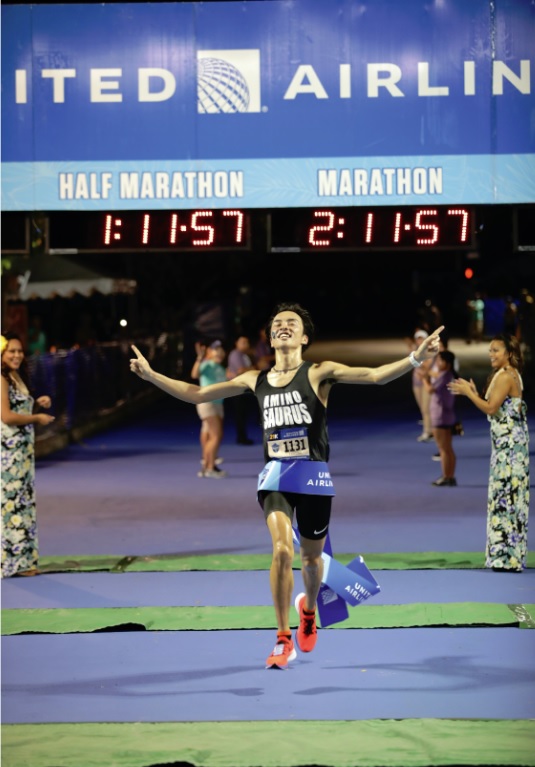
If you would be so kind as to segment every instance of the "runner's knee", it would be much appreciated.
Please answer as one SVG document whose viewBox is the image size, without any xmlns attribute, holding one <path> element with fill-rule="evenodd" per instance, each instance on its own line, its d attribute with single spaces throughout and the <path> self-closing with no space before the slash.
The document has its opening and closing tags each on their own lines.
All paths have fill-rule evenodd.
<svg viewBox="0 0 535 767">
<path fill-rule="evenodd" d="M 291 568 L 292 566 L 294 554 L 293 548 L 281 541 L 275 541 L 273 547 L 273 560 L 280 568 Z"/>
<path fill-rule="evenodd" d="M 316 569 L 320 566 L 321 560 L 321 554 L 308 554 L 302 551 L 301 558 L 303 568 L 309 570 Z"/>
</svg>

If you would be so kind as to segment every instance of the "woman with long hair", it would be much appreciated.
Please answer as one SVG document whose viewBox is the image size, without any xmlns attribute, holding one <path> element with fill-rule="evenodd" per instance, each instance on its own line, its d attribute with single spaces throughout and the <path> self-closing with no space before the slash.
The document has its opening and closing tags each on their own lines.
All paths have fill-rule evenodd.
<svg viewBox="0 0 535 767">
<path fill-rule="evenodd" d="M 459 378 L 449 384 L 449 388 L 454 394 L 467 396 L 489 419 L 492 446 L 488 492 L 487 522 L 486 567 L 499 571 L 521 572 L 526 565 L 529 498 L 529 438 L 526 403 L 523 398 L 523 384 L 521 375 L 523 364 L 521 348 L 517 338 L 509 334 L 499 334 L 490 341 L 489 354 L 492 371 L 482 396 L 478 394 L 474 382 Z"/>
<path fill-rule="evenodd" d="M 33 575 L 37 573 L 38 553 L 35 495 L 34 424 L 46 425 L 55 419 L 46 413 L 33 413 L 34 405 L 47 409 L 51 406 L 50 396 L 41 396 L 34 400 L 30 392 L 22 342 L 15 333 L 7 333 L 0 337 L 1 361 L 1 396 L 2 400 L 1 423 L 2 454 L 1 461 L 2 485 L 2 556 L 1 571 L 2 577 L 17 575 Z"/>
</svg>

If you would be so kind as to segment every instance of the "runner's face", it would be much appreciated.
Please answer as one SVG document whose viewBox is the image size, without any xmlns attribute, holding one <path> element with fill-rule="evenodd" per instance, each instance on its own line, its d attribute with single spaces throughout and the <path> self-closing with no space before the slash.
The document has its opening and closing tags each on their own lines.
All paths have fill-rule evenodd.
<svg viewBox="0 0 535 767">
<path fill-rule="evenodd" d="M 273 348 L 296 347 L 308 343 L 308 337 L 304 334 L 304 330 L 302 320 L 295 312 L 289 311 L 284 311 L 276 315 L 271 326 L 271 337 L 270 341 Z"/>
</svg>

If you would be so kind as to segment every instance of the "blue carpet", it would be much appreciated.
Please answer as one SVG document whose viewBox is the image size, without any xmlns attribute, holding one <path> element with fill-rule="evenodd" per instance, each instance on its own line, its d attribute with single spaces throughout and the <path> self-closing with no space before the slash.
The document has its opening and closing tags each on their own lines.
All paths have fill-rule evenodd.
<svg viewBox="0 0 535 767">
<path fill-rule="evenodd" d="M 406 718 L 531 718 L 535 716 L 533 655 L 535 631 L 513 629 L 452 629 L 322 631 L 314 654 L 299 657 L 287 671 L 267 671 L 262 666 L 273 645 L 273 631 L 164 632 L 8 637 L 3 640 L 4 723 L 33 722 L 218 721 L 312 719 L 338 720 Z"/>
<path fill-rule="evenodd" d="M 201 606 L 272 605 L 268 573 L 261 571 L 236 572 L 102 573 L 59 573 L 30 578 L 13 578 L 2 582 L 2 603 L 4 608 L 78 608 L 157 606 Z M 500 574 L 485 570 L 376 571 L 374 575 L 382 591 L 367 602 L 373 605 L 389 604 L 478 602 L 504 604 L 522 604 L 535 602 L 535 568 L 520 574 Z M 301 572 L 295 572 L 295 591 L 302 590 Z"/>
</svg>

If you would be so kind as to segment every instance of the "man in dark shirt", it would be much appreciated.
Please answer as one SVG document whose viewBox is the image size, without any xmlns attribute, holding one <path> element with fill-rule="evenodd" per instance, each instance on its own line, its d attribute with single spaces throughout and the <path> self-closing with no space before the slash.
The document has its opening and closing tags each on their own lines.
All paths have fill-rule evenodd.
<svg viewBox="0 0 535 767">
<path fill-rule="evenodd" d="M 250 354 L 250 346 L 249 339 L 245 336 L 239 336 L 236 340 L 234 349 L 229 354 L 227 365 L 227 377 L 230 381 L 237 376 L 249 371 L 255 370 L 256 366 L 253 363 Z M 247 424 L 250 407 L 249 395 L 247 391 L 241 397 L 233 400 L 233 412 L 236 431 L 236 443 L 244 445 L 252 445 L 254 441 L 250 439 L 247 432 Z"/>
<path fill-rule="evenodd" d="M 329 449 L 326 420 L 326 411 L 329 392 L 334 383 L 357 384 L 385 384 L 409 372 L 437 354 L 441 327 L 428 336 L 417 349 L 401 360 L 375 368 L 353 367 L 332 361 L 313 363 L 304 361 L 302 355 L 313 339 L 314 327 L 309 313 L 298 304 L 287 303 L 276 306 L 266 326 L 267 335 L 275 354 L 275 365 L 268 371 L 248 370 L 225 382 L 202 387 L 169 378 L 152 370 L 148 362 L 133 345 L 135 356 L 131 361 L 131 371 L 175 397 L 194 404 L 241 395 L 248 390 L 256 394 L 262 414 L 264 450 L 267 463 L 259 477 L 258 496 L 272 540 L 273 552 L 270 574 L 270 584 L 278 627 L 276 644 L 266 663 L 267 668 L 285 668 L 296 656 L 289 620 L 294 583 L 292 566 L 294 555 L 292 521 L 295 512 L 300 536 L 300 549 L 305 592 L 297 596 L 295 603 L 300 621 L 296 636 L 297 645 L 303 653 L 314 649 L 317 637 L 315 617 L 316 603 L 323 576 L 322 555 L 329 524 L 333 485 L 327 464 Z"/>
</svg>

